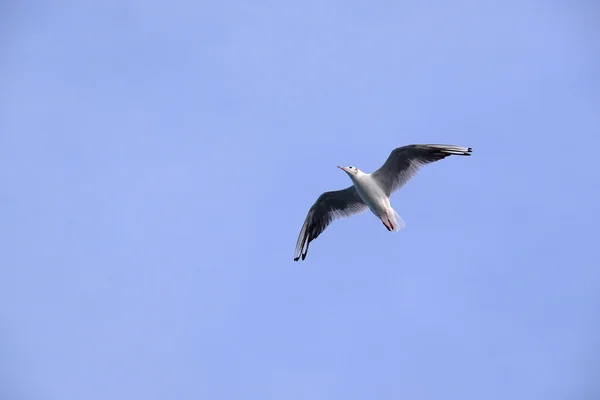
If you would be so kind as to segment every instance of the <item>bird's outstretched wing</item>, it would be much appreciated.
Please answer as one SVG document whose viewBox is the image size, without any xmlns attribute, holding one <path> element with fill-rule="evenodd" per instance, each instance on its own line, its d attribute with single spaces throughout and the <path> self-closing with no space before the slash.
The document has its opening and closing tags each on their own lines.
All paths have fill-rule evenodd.
<svg viewBox="0 0 600 400">
<path fill-rule="evenodd" d="M 391 153 L 383 165 L 371 175 L 378 183 L 388 197 L 396 190 L 400 188 L 416 174 L 423 165 L 440 160 L 452 155 L 471 156 L 472 148 L 459 146 L 436 144 L 414 144 L 396 148 Z"/>
<path fill-rule="evenodd" d="M 334 219 L 346 217 L 366 211 L 367 207 L 358 194 L 354 185 L 342 190 L 325 192 L 319 197 L 309 210 L 299 235 L 296 246 L 294 261 L 298 261 L 301 257 L 303 261 L 306 256 L 310 242 L 317 238 Z"/>
</svg>

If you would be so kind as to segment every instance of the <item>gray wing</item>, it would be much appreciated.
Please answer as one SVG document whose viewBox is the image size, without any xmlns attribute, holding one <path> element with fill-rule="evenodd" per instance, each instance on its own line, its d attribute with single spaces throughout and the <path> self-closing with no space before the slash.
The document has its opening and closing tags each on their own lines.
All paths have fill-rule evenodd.
<svg viewBox="0 0 600 400">
<path fill-rule="evenodd" d="M 354 185 L 342 190 L 325 192 L 319 197 L 309 210 L 299 235 L 296 246 L 294 261 L 298 261 L 301 257 L 303 261 L 306 256 L 310 242 L 317 238 L 334 219 L 346 217 L 366 211 L 367 207 L 358 194 Z"/>
<path fill-rule="evenodd" d="M 376 171 L 371 175 L 378 183 L 388 197 L 396 190 L 400 188 L 416 174 L 423 165 L 440 160 L 452 155 L 471 156 L 472 148 L 459 146 L 435 144 L 414 144 L 397 148 L 393 150 L 384 164 Z"/>
</svg>

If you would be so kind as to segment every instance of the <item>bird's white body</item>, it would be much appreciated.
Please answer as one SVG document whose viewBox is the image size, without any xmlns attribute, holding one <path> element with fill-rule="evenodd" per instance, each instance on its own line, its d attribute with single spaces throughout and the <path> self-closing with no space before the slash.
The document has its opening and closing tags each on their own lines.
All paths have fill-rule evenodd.
<svg viewBox="0 0 600 400">
<path fill-rule="evenodd" d="M 377 216 L 381 216 L 390 205 L 389 199 L 378 185 L 369 174 L 360 171 L 356 174 L 351 174 L 349 175 L 361 198 L 373 213 Z"/>
<path fill-rule="evenodd" d="M 370 174 L 365 173 L 354 167 L 354 172 L 345 171 L 351 179 L 355 188 L 362 200 L 372 212 L 376 216 L 380 219 L 389 230 L 397 231 L 405 227 L 404 222 L 391 206 L 390 200 L 378 183 Z"/>
</svg>

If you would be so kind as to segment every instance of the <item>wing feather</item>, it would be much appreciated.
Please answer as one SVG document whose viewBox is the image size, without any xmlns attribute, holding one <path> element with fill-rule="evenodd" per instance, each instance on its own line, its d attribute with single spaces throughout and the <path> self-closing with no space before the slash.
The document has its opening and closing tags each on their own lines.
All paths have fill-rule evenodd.
<svg viewBox="0 0 600 400">
<path fill-rule="evenodd" d="M 412 144 L 394 149 L 385 162 L 378 170 L 372 173 L 372 177 L 377 181 L 388 197 L 415 176 L 422 166 L 445 158 L 452 155 L 470 156 L 473 148 L 450 145 L 432 144 Z"/>
<path fill-rule="evenodd" d="M 345 189 L 336 191 L 323 192 L 309 210 L 299 235 L 296 246 L 294 261 L 298 261 L 300 258 L 305 259 L 310 242 L 317 238 L 333 220 L 361 213 L 365 211 L 367 208 L 353 185 Z"/>
</svg>

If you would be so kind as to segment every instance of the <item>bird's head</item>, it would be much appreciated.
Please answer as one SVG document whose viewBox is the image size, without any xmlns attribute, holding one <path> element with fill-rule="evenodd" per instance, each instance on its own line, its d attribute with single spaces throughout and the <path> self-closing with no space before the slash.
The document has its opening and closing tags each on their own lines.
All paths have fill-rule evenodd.
<svg viewBox="0 0 600 400">
<path fill-rule="evenodd" d="M 337 167 L 339 168 L 345 172 L 350 176 L 355 176 L 361 173 L 361 171 L 357 168 L 353 166 L 344 167 L 340 166 Z"/>
</svg>

